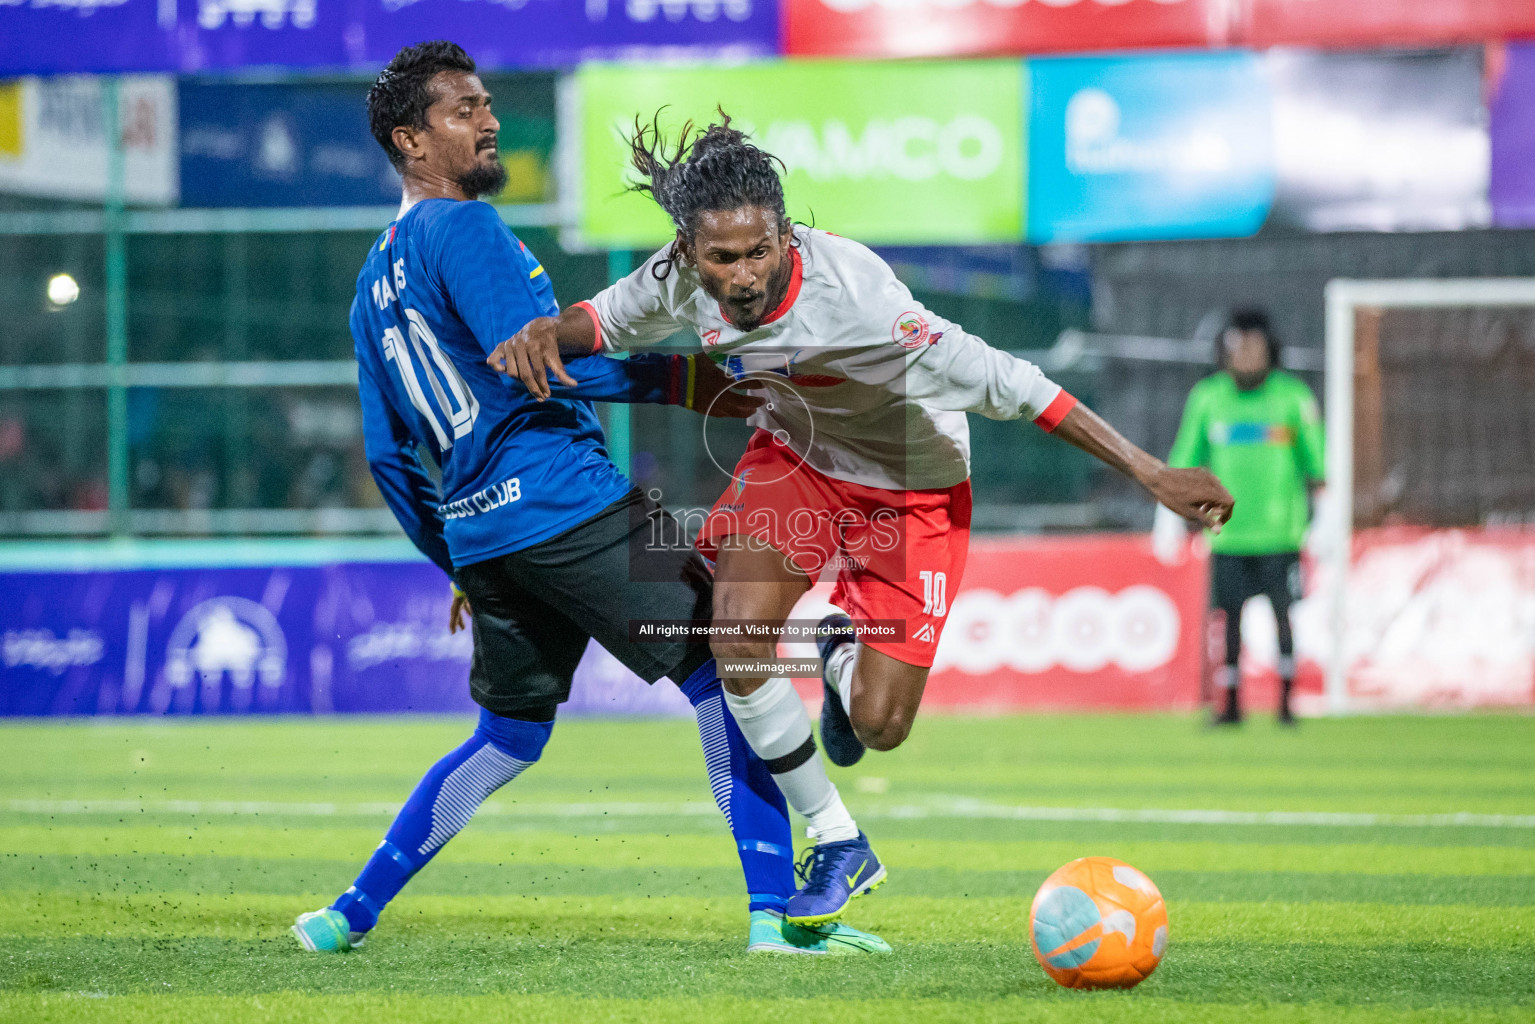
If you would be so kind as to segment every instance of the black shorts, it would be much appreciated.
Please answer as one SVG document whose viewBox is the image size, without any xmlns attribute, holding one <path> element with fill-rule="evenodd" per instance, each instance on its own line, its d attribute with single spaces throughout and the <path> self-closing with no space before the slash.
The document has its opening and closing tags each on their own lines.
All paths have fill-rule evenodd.
<svg viewBox="0 0 1535 1024">
<path fill-rule="evenodd" d="M 494 714 L 531 721 L 552 721 L 557 705 L 569 698 L 574 671 L 590 639 L 595 639 L 620 662 L 650 684 L 667 675 L 679 684 L 710 656 L 708 644 L 684 639 L 638 644 L 630 640 L 629 621 L 635 619 L 708 620 L 712 611 L 712 572 L 707 561 L 682 539 L 675 519 L 636 489 L 588 520 L 555 537 L 522 550 L 459 568 L 455 578 L 471 604 L 474 647 L 470 678 L 472 699 Z"/>
<path fill-rule="evenodd" d="M 1248 598 L 1267 595 L 1276 612 L 1301 598 L 1300 559 L 1298 552 L 1282 552 L 1273 554 L 1251 555 L 1235 555 L 1213 554 L 1212 559 L 1212 605 L 1230 613 L 1239 611 Z"/>
</svg>

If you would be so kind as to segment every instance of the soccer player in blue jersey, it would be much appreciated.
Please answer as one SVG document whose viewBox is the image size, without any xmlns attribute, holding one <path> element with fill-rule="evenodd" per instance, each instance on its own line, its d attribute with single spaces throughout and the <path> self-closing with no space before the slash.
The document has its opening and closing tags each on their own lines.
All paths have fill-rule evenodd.
<svg viewBox="0 0 1535 1024">
<path fill-rule="evenodd" d="M 373 245 L 360 274 L 351 314 L 368 460 L 381 492 L 414 544 L 455 580 L 452 626 L 468 611 L 475 643 L 469 688 L 482 713 L 472 736 L 429 769 L 352 886 L 327 908 L 300 915 L 292 929 L 307 950 L 344 951 L 360 945 L 389 901 L 465 825 L 484 799 L 538 761 L 589 639 L 594 638 L 648 683 L 670 677 L 695 705 L 712 790 L 735 838 L 750 897 L 748 951 L 823 953 L 887 952 L 882 939 L 839 925 L 808 930 L 783 921 L 783 908 L 794 891 L 792 844 L 784 797 L 727 712 L 708 642 L 686 638 L 638 645 L 629 638 L 634 619 L 708 620 L 713 581 L 708 563 L 685 543 L 647 544 L 658 530 L 675 538 L 681 532 L 665 512 L 638 492 L 608 458 L 592 400 L 674 403 L 740 417 L 757 401 L 726 389 L 734 382 L 707 360 L 643 355 L 623 362 L 598 355 L 572 361 L 553 401 L 536 402 L 523 386 L 486 366 L 486 355 L 534 318 L 559 314 L 544 268 L 478 197 L 498 192 L 506 178 L 497 153 L 497 122 L 472 60 L 452 42 L 429 42 L 401 50 L 379 77 L 367 98 L 371 130 L 403 176 L 402 212 Z M 417 456 L 423 446 L 442 470 L 440 492 Z"/>
</svg>

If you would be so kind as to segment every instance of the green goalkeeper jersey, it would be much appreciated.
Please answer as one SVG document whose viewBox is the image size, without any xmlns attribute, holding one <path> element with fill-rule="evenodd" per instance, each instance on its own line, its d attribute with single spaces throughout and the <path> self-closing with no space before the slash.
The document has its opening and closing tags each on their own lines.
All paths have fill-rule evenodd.
<svg viewBox="0 0 1535 1024">
<path fill-rule="evenodd" d="M 1210 537 L 1211 550 L 1219 554 L 1252 555 L 1299 551 L 1308 524 L 1308 487 L 1324 480 L 1323 432 L 1315 398 L 1308 386 L 1289 373 L 1274 369 L 1253 391 L 1241 391 L 1227 371 L 1200 380 L 1190 394 L 1168 463 L 1175 468 L 1208 467 L 1236 498 L 1233 515 L 1220 534 Z"/>
</svg>

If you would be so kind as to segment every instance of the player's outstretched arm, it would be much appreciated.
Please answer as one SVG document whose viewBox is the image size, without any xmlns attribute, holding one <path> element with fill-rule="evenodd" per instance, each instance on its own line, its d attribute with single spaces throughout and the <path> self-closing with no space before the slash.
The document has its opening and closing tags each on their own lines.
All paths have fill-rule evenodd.
<svg viewBox="0 0 1535 1024">
<path fill-rule="evenodd" d="M 515 334 L 492 350 L 486 361 L 493 369 L 519 379 L 537 401 L 542 401 L 551 396 L 550 376 L 571 389 L 579 384 L 566 370 L 563 360 L 593 354 L 597 349 L 597 334 L 594 319 L 580 304 L 566 308 L 558 317 L 539 317 L 530 321 Z"/>
<path fill-rule="evenodd" d="M 679 405 L 707 416 L 727 418 L 745 418 L 753 415 L 765 400 L 752 392 L 763 389 L 763 382 L 755 380 L 737 381 L 705 355 L 700 353 L 681 358 L 685 377 L 679 380 Z M 629 362 L 643 356 L 630 356 Z"/>
<path fill-rule="evenodd" d="M 625 361 L 609 360 L 613 365 L 577 380 L 565 365 L 566 360 L 582 359 L 598 351 L 595 316 L 584 303 L 564 309 L 559 317 L 537 317 L 492 351 L 485 361 L 494 369 L 520 381 L 537 401 L 544 401 L 554 393 L 551 376 L 574 397 L 605 401 L 674 403 L 714 417 L 745 418 L 753 413 L 762 400 L 746 393 L 758 385 L 737 382 L 704 356 L 676 357 L 644 355 Z"/>
<path fill-rule="evenodd" d="M 486 361 L 489 365 L 522 381 L 534 398 L 541 401 L 550 397 L 550 377 L 568 386 L 574 386 L 564 371 L 564 360 L 606 351 L 632 350 L 662 343 L 684 325 L 673 315 L 680 274 L 656 274 L 656 263 L 671 258 L 669 244 L 634 272 L 587 300 L 567 306 L 558 317 L 543 317 L 530 321 L 512 337 L 497 346 Z"/>
<path fill-rule="evenodd" d="M 748 392 L 762 385 L 757 381 L 736 381 L 700 352 L 687 356 L 637 352 L 625 360 L 604 356 L 583 356 L 570 361 L 565 369 L 580 382 L 575 389 L 557 385 L 552 392 L 559 397 L 618 403 L 676 405 L 714 417 L 747 418 L 762 404 L 762 399 Z"/>
<path fill-rule="evenodd" d="M 1214 475 L 1203 468 L 1173 469 L 1132 443 L 1086 406 L 1078 403 L 1066 415 L 1052 433 L 1136 480 L 1159 502 L 1184 518 L 1202 524 L 1217 533 L 1230 516 L 1235 500 Z"/>
</svg>

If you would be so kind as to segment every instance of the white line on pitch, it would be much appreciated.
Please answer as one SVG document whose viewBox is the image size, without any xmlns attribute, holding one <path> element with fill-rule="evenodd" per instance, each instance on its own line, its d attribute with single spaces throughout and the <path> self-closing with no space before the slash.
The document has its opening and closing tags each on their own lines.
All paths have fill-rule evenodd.
<svg viewBox="0 0 1535 1024">
<path fill-rule="evenodd" d="M 996 819 L 1004 820 L 1254 826 L 1535 828 L 1535 816 L 1473 813 L 1405 814 L 1287 811 L 1241 811 L 1202 809 L 1144 809 L 1044 807 L 997 804 L 964 798 L 937 798 L 925 803 L 873 807 L 860 810 L 859 817 L 874 819 Z M 0 808 L 10 812 L 54 815 L 130 813 L 224 816 L 290 815 L 295 816 L 387 816 L 399 812 L 399 803 L 324 803 L 253 801 L 28 800 L 11 799 L 0 802 Z M 712 802 L 517 803 L 491 800 L 480 809 L 480 815 L 565 818 L 706 816 L 719 813 Z"/>
<path fill-rule="evenodd" d="M 12 799 L 0 802 L 0 808 L 19 813 L 57 814 L 141 813 L 154 814 L 220 815 L 361 816 L 395 815 L 402 804 L 382 802 L 348 803 L 310 802 L 246 801 L 31 800 Z M 715 804 L 703 802 L 530 803 L 521 804 L 492 800 L 479 807 L 477 815 L 547 817 L 657 816 L 662 817 L 719 814 Z"/>
<path fill-rule="evenodd" d="M 1171 809 L 1067 808 L 1002 805 L 964 798 L 946 798 L 927 804 L 888 807 L 874 815 L 862 811 L 860 815 L 893 818 L 963 818 L 1082 822 L 1161 823 L 1168 824 L 1362 827 L 1369 826 L 1535 828 L 1535 815 L 1480 814 L 1464 812 L 1432 814 L 1395 814 L 1289 811 L 1256 812 L 1198 809 Z"/>
</svg>

